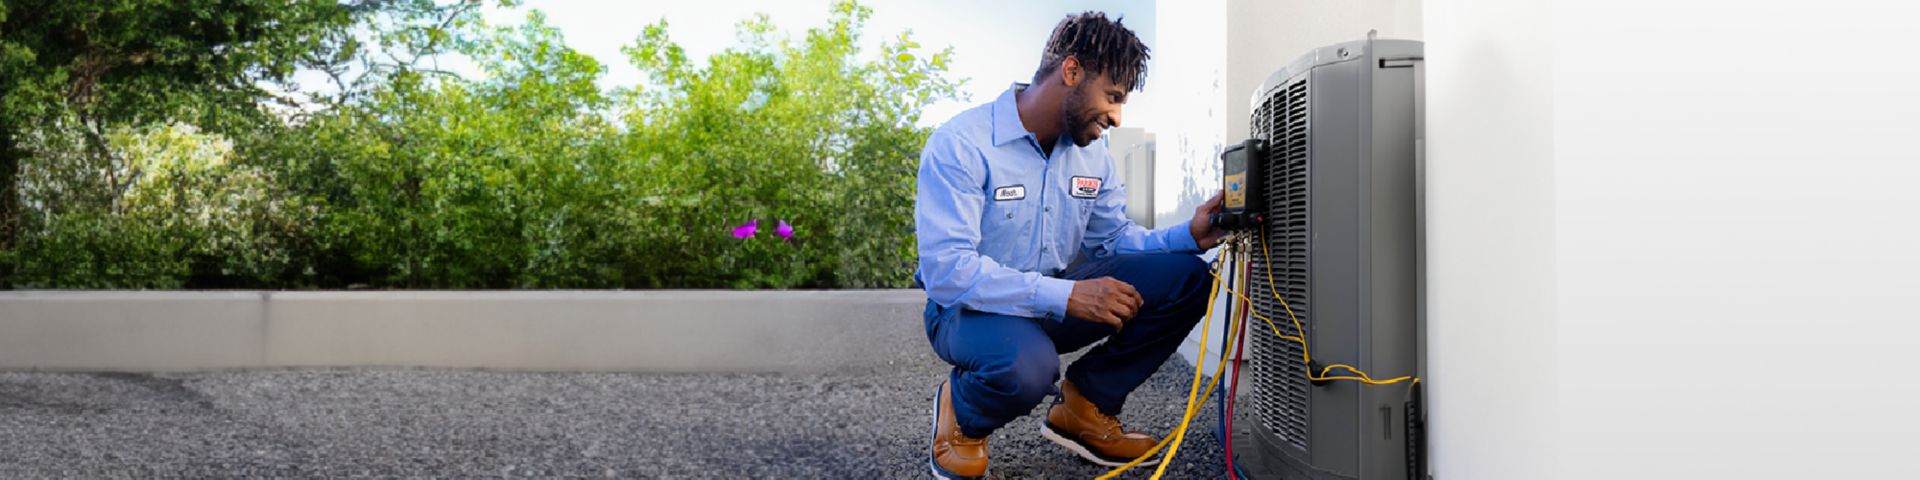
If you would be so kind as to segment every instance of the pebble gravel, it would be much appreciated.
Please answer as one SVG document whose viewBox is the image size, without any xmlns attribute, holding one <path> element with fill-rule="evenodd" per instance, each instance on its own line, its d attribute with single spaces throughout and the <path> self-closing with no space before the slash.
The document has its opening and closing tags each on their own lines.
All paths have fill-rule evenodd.
<svg viewBox="0 0 1920 480">
<path fill-rule="evenodd" d="M 853 478 L 904 479 L 928 477 L 925 460 L 932 394 L 947 367 L 928 351 L 920 361 L 861 371 L 676 374 L 644 373 L 542 373 L 433 369 L 299 369 L 168 374 L 0 372 L 0 478 Z M 993 478 L 1091 478 L 1107 470 L 1082 461 L 1037 434 L 1044 404 L 990 438 Z M 1174 429 L 1193 373 L 1184 360 L 1172 359 L 1129 399 L 1123 419 L 1136 428 L 1163 435 Z M 1211 403 L 1198 417 L 1166 478 L 1224 478 Z M 1138 469 L 1123 478 L 1147 478 L 1148 469 Z"/>
</svg>

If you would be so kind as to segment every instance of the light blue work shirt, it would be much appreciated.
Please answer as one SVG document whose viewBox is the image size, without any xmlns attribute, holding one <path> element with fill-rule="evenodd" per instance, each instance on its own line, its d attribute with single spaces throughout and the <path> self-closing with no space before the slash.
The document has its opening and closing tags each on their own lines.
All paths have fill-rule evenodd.
<svg viewBox="0 0 1920 480">
<path fill-rule="evenodd" d="M 1074 281 L 1056 278 L 1079 254 L 1100 258 L 1118 254 L 1163 253 L 1201 253 L 1186 223 L 1149 231 L 1126 217 L 1125 188 L 1115 177 L 1115 164 L 1104 137 L 1085 147 L 1075 146 L 1069 134 L 1059 136 L 1050 158 L 1019 118 L 1014 93 L 1027 87 L 1016 83 L 991 103 L 968 109 L 937 129 L 925 143 L 918 172 L 915 217 L 918 263 L 916 277 L 931 300 L 944 307 L 960 306 L 984 312 L 1062 321 Z"/>
</svg>

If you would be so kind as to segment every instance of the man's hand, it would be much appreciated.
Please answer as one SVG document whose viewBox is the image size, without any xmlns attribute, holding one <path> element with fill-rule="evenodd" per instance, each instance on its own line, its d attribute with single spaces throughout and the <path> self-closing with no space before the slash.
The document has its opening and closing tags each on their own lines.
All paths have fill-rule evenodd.
<svg viewBox="0 0 1920 480">
<path fill-rule="evenodd" d="M 1111 277 L 1102 277 L 1092 279 L 1075 281 L 1068 301 L 1067 313 L 1070 317 L 1112 325 L 1118 330 L 1123 327 L 1125 322 L 1135 315 L 1144 303 L 1140 295 L 1131 285 Z"/>
<path fill-rule="evenodd" d="M 1224 192 L 1219 192 L 1209 200 L 1195 209 L 1195 214 L 1190 223 L 1190 231 L 1198 247 L 1203 251 L 1209 250 L 1215 247 L 1227 232 L 1222 229 L 1213 228 L 1210 222 L 1210 216 L 1222 210 Z"/>
</svg>

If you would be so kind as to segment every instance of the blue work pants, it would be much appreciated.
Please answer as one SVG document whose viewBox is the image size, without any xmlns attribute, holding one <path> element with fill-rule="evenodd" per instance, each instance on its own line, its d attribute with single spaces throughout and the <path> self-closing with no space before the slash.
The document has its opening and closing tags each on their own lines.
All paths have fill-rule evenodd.
<svg viewBox="0 0 1920 480">
<path fill-rule="evenodd" d="M 1029 412 L 1049 395 L 1057 395 L 1060 356 L 1106 339 L 1066 369 L 1066 377 L 1104 414 L 1119 415 L 1127 395 L 1152 375 L 1176 350 L 1204 313 L 1210 279 L 1207 266 L 1198 256 L 1183 254 L 1120 255 L 1085 262 L 1062 273 L 1060 279 L 1079 280 L 1110 276 L 1131 285 L 1142 295 L 1144 306 L 1117 334 L 1113 326 L 1075 318 L 1056 321 L 987 313 L 958 307 L 944 308 L 929 301 L 924 316 L 927 335 L 937 355 L 953 366 L 950 376 L 953 387 L 953 401 L 962 434 L 978 438 Z"/>
</svg>

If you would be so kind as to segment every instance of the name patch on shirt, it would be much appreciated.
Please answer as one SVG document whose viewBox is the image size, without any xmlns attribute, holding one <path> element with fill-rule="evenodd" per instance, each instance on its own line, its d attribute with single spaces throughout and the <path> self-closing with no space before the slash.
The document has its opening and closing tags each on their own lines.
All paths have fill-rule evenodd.
<svg viewBox="0 0 1920 480">
<path fill-rule="evenodd" d="M 1072 179 L 1072 188 L 1069 195 L 1078 198 L 1096 198 L 1102 183 L 1101 179 L 1094 177 L 1074 176 Z"/>
<path fill-rule="evenodd" d="M 1008 186 L 1000 187 L 994 190 L 994 200 L 999 201 L 1020 200 L 1025 198 L 1025 191 L 1023 185 Z"/>
</svg>

